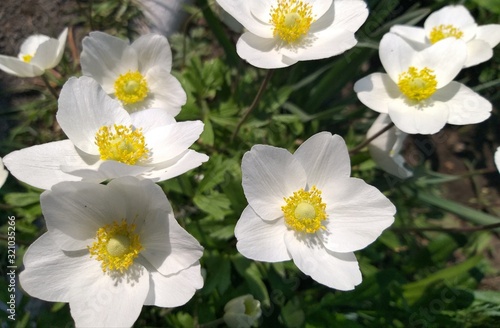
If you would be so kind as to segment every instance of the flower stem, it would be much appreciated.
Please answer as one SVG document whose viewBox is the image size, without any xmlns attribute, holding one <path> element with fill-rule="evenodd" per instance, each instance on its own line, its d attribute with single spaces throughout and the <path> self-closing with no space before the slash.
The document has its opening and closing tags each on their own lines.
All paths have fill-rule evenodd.
<svg viewBox="0 0 500 328">
<path fill-rule="evenodd" d="M 255 108 L 259 102 L 266 88 L 268 83 L 272 77 L 274 72 L 274 70 L 268 70 L 266 75 L 260 86 L 260 87 L 252 103 L 246 110 L 242 117 L 238 123 L 231 137 L 231 141 L 234 140 L 240 129 L 243 124 Z"/>
<path fill-rule="evenodd" d="M 44 73 L 41 77 L 44 83 L 50 92 L 55 98 L 57 101 L 59 96 L 55 89 L 50 85 L 50 83 L 47 78 L 46 73 Z"/>
<path fill-rule="evenodd" d="M 349 154 L 352 155 L 353 155 L 357 153 L 375 139 L 386 132 L 394 126 L 394 123 L 392 122 L 390 123 L 378 132 L 372 136 L 361 143 L 357 146 L 350 150 L 349 149 Z"/>
</svg>

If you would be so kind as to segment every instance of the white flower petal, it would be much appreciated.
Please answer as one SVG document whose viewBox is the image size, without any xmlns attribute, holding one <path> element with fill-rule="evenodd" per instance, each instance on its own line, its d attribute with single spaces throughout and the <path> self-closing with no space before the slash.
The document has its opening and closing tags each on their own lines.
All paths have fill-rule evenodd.
<svg viewBox="0 0 500 328">
<path fill-rule="evenodd" d="M 175 116 L 180 112 L 181 108 L 187 101 L 187 95 L 179 81 L 166 70 L 158 67 L 147 72 L 146 78 L 152 99 L 149 104 L 149 107 L 154 108 L 160 108 L 166 110 L 168 114 Z"/>
<path fill-rule="evenodd" d="M 408 134 L 402 132 L 394 126 L 387 131 L 370 142 L 368 149 L 372 158 L 379 167 L 386 172 L 391 174 L 401 179 L 405 179 L 410 177 L 414 174 L 412 171 L 405 167 L 405 158 L 399 153 L 402 145 Z M 370 138 L 380 131 L 386 126 L 392 122 L 387 114 L 380 114 L 367 132 L 367 139 Z"/>
<path fill-rule="evenodd" d="M 89 36 L 85 37 L 82 42 L 83 49 L 80 58 L 83 75 L 90 76 L 103 86 L 107 92 L 111 92 L 112 85 L 114 84 L 116 78 L 121 74 L 123 69 L 121 61 L 126 51 L 129 46 L 128 42 L 102 32 L 91 32 Z"/>
<path fill-rule="evenodd" d="M 23 258 L 24 269 L 19 276 L 20 283 L 24 291 L 31 296 L 50 302 L 69 302 L 71 294 L 71 286 L 73 285 L 75 277 L 84 272 L 91 263 L 87 250 L 75 252 L 62 252 L 47 232 L 30 245 Z"/>
<path fill-rule="evenodd" d="M 154 271 L 150 272 L 150 288 L 149 293 L 145 301 L 145 305 L 152 305 L 171 308 L 183 305 L 189 301 L 193 296 L 197 289 L 201 289 L 203 286 L 203 278 L 201 274 L 201 268 L 199 264 L 194 264 L 188 268 L 173 275 L 166 276 Z"/>
<path fill-rule="evenodd" d="M 205 162 L 209 159 L 207 155 L 199 153 L 195 151 L 191 150 L 187 150 L 175 158 L 157 165 L 149 172 L 142 174 L 142 178 L 151 179 L 158 182 L 170 179 L 180 175 L 190 170 L 199 166 Z"/>
<path fill-rule="evenodd" d="M 151 130 L 173 124 L 176 124 L 176 120 L 172 115 L 166 114 L 164 110 L 157 108 L 153 108 L 151 109 L 147 109 L 131 113 L 130 116 L 132 121 L 132 125 L 142 129 L 143 134 L 147 134 Z"/>
<path fill-rule="evenodd" d="M 244 154 L 242 161 L 242 181 L 244 192 L 249 204 L 258 215 L 264 220 L 272 220 L 284 216 L 280 206 L 284 205 L 284 197 L 289 197 L 301 188 L 306 188 L 306 174 L 301 164 L 285 149 L 262 145 L 256 145 L 249 151 Z"/>
<path fill-rule="evenodd" d="M 475 39 L 483 40 L 484 41 L 488 43 L 491 48 L 493 48 L 497 46 L 500 41 L 500 24 L 489 24 L 487 25 L 479 26 L 476 31 Z"/>
<path fill-rule="evenodd" d="M 284 236 L 288 229 L 285 224 L 283 217 L 272 221 L 265 221 L 261 219 L 251 206 L 247 206 L 244 210 L 236 225 L 235 232 L 235 236 L 238 241 L 236 246 L 239 252 L 244 256 L 253 260 L 269 262 L 279 262 L 291 259 L 290 255 L 287 250 L 284 239 Z"/>
<path fill-rule="evenodd" d="M 316 281 L 331 288 L 342 290 L 352 290 L 357 285 L 361 283 L 362 279 L 357 260 L 353 253 L 337 253 L 329 251 L 324 247 L 318 238 L 305 238 L 301 239 L 292 232 L 288 232 L 285 236 L 285 242 L 294 262 L 301 271 L 309 276 Z"/>
<path fill-rule="evenodd" d="M 497 168 L 497 171 L 498 169 L 500 173 L 500 148 L 499 146 L 495 152 L 494 157 L 495 164 Z"/>
<path fill-rule="evenodd" d="M 374 73 L 367 76 L 358 81 L 354 85 L 354 90 L 357 94 L 359 100 L 366 106 L 375 111 L 382 113 L 388 113 L 388 103 L 397 98 L 401 97 L 401 92 L 398 87 L 387 74 L 379 73 Z"/>
<path fill-rule="evenodd" d="M 164 36 L 157 34 L 148 34 L 140 37 L 131 44 L 131 46 L 137 54 L 137 57 L 139 61 L 139 71 L 146 73 L 153 67 L 158 66 L 167 71 L 170 72 L 172 64 L 172 52 L 168 41 Z"/>
<path fill-rule="evenodd" d="M 485 41 L 478 39 L 467 42 L 467 57 L 463 67 L 469 67 L 485 62 L 493 57 L 493 50 L 491 46 Z"/>
<path fill-rule="evenodd" d="M 187 121 L 185 122 L 180 122 L 168 125 L 163 127 L 152 129 L 145 134 L 145 138 L 148 144 L 148 146 L 152 151 L 150 162 L 152 164 L 162 163 L 176 157 L 184 152 L 198 139 L 204 128 L 204 124 L 200 121 Z"/>
<path fill-rule="evenodd" d="M 68 32 L 68 28 L 65 28 L 61 33 L 58 38 L 59 45 L 58 46 L 56 54 L 55 62 L 54 66 L 58 64 L 61 60 L 63 55 L 66 43 Z"/>
<path fill-rule="evenodd" d="M 40 200 L 44 217 L 46 221 L 47 229 L 51 239 L 61 249 L 67 251 L 87 250 L 87 246 L 91 245 L 96 236 L 97 230 L 116 217 L 118 212 L 123 217 L 125 205 L 128 203 L 117 195 L 111 193 L 108 186 L 93 183 L 81 182 L 63 182 L 53 186 L 51 190 L 48 190 L 41 194 Z"/>
<path fill-rule="evenodd" d="M 159 273 L 165 276 L 176 274 L 196 263 L 201 257 L 203 252 L 203 248 L 196 239 L 187 232 L 178 224 L 173 215 L 171 208 L 169 204 L 170 209 L 162 211 L 157 211 L 154 216 L 150 214 L 148 218 L 151 221 L 143 223 L 141 234 L 145 236 L 142 241 L 144 248 L 141 254 Z M 165 203 L 168 204 L 165 196 Z M 163 227 L 162 222 L 166 223 Z"/>
<path fill-rule="evenodd" d="M 379 56 L 382 64 L 387 73 L 393 81 L 397 83 L 399 76 L 402 72 L 406 72 L 411 65 L 417 53 L 404 39 L 397 35 L 392 33 L 386 33 L 381 40 L 379 46 Z"/>
<path fill-rule="evenodd" d="M 37 50 L 35 54 L 29 63 L 44 69 L 48 69 L 52 68 L 59 63 L 54 61 L 57 59 L 57 51 L 59 46 L 59 42 L 55 39 L 49 39 L 40 45 Z"/>
<path fill-rule="evenodd" d="M 282 55 L 277 48 L 277 40 L 273 38 L 263 38 L 247 32 L 242 35 L 237 42 L 236 49 L 239 56 L 254 66 L 261 68 L 269 69 L 286 67 L 296 63 L 297 61 Z"/>
<path fill-rule="evenodd" d="M 434 27 L 441 25 L 452 25 L 458 28 L 462 28 L 470 25 L 475 24 L 475 20 L 470 14 L 468 10 L 462 5 L 451 5 L 442 8 L 430 14 L 424 23 L 424 27 L 426 31 L 430 31 Z"/>
<path fill-rule="evenodd" d="M 446 103 L 431 100 L 427 106 L 411 105 L 404 99 L 397 99 L 388 104 L 388 113 L 391 119 L 399 129 L 408 134 L 433 134 L 439 132 L 444 127 L 448 120 L 450 110 Z"/>
<path fill-rule="evenodd" d="M 0 69 L 9 74 L 14 75 L 20 77 L 33 77 L 42 75 L 45 71 L 43 69 L 34 65 L 25 62 L 15 57 L 11 57 L 2 55 L 0 55 Z"/>
<path fill-rule="evenodd" d="M 350 159 L 345 141 L 338 135 L 333 135 L 328 132 L 322 132 L 314 135 L 307 139 L 297 150 L 293 155 L 301 164 L 305 171 L 307 176 L 307 183 L 309 188 L 315 185 L 320 191 L 326 188 L 339 178 L 344 178 L 350 176 L 351 168 Z"/>
<path fill-rule="evenodd" d="M 70 78 L 63 86 L 59 99 L 59 107 L 56 117 L 58 122 L 65 133 L 72 142 L 81 150 L 89 154 L 98 155 L 99 151 L 95 141 L 96 134 L 102 126 L 113 126 L 113 124 L 118 124 L 129 126 L 131 123 L 130 115 L 121 107 L 119 102 L 109 97 L 94 79 L 85 76 L 78 78 Z"/>
<path fill-rule="evenodd" d="M 87 165 L 78 154 L 73 144 L 70 140 L 63 140 L 30 147 L 15 151 L 5 156 L 3 160 L 5 165 L 13 176 L 26 183 L 37 188 L 44 189 L 50 189 L 55 183 L 66 181 L 78 181 L 82 178 L 62 172 L 60 168 L 63 165 Z"/>
<path fill-rule="evenodd" d="M 323 1 L 321 10 L 325 13 L 317 16 L 319 18 L 311 24 L 310 33 L 315 33 L 327 29 L 331 32 L 336 29 L 340 29 L 352 32 L 356 32 L 365 21 L 368 15 L 368 10 L 364 1 L 360 0 L 351 0 L 349 1 L 333 1 L 333 5 L 327 1 Z M 320 1 L 315 1 L 314 7 L 318 7 Z"/>
<path fill-rule="evenodd" d="M 308 41 L 306 46 L 297 50 L 293 49 L 289 50 L 285 47 L 280 50 L 280 53 L 287 57 L 297 61 L 313 60 L 327 58 L 340 54 L 353 47 L 356 45 L 357 41 L 354 36 L 353 32 L 339 28 L 332 29 L 326 29 L 316 33 L 309 43 Z"/>
<path fill-rule="evenodd" d="M 373 242 L 379 237 L 383 230 L 390 226 L 394 221 L 394 217 L 396 209 L 392 203 L 376 188 L 370 185 L 366 184 L 363 180 L 354 178 L 337 180 L 336 184 L 324 193 L 324 200 L 327 204 L 327 210 L 328 218 L 324 224 L 327 230 L 319 230 L 324 246 L 331 251 L 344 253 L 358 250 L 364 248 Z"/>
<path fill-rule="evenodd" d="M 103 161 L 99 160 L 96 164 L 89 165 L 85 163 L 82 165 L 61 165 L 60 169 L 64 172 L 80 178 L 84 180 L 99 183 L 111 179 L 128 176 L 139 176 L 151 171 L 153 167 L 144 166 L 130 165 L 111 160 Z"/>
<path fill-rule="evenodd" d="M 324 0 L 303 0 L 304 3 L 311 5 L 312 9 L 312 15 L 317 19 L 323 17 L 332 6 L 335 2 L 342 2 L 342 1 Z M 356 2 L 354 1 L 348 1 L 351 2 Z M 349 8 L 345 7 L 347 11 L 347 9 Z"/>
<path fill-rule="evenodd" d="M 92 260 L 94 264 L 91 268 L 90 264 L 86 270 L 74 275 L 73 279 L 77 280 L 77 283 L 74 282 L 72 288 L 72 296 L 70 300 L 70 308 L 72 317 L 74 318 L 76 327 L 131 327 L 138 318 L 150 287 L 149 275 L 145 268 L 139 265 L 134 265 L 128 270 L 135 272 L 119 279 L 115 278 L 102 272 L 98 261 Z"/>
<path fill-rule="evenodd" d="M 256 0 L 252 1 L 247 1 L 248 3 L 248 11 L 249 9 L 251 15 L 253 16 L 262 23 L 269 23 L 270 19 L 271 8 L 277 6 L 277 4 L 275 0 Z"/>
<path fill-rule="evenodd" d="M 4 169 L 3 161 L 1 157 L 0 158 L 0 189 L 3 186 L 8 176 L 8 171 Z"/>
<path fill-rule="evenodd" d="M 456 82 L 452 82 L 447 86 L 434 94 L 433 99 L 445 102 L 449 109 L 448 123 L 459 125 L 474 124 L 482 122 L 491 116 L 492 104 L 487 100 L 463 84 Z"/>
<path fill-rule="evenodd" d="M 426 40 L 426 33 L 424 29 L 420 27 L 401 25 L 395 25 L 390 28 L 390 32 L 398 35 L 408 41 L 411 41 L 416 43 L 425 44 Z"/>
<path fill-rule="evenodd" d="M 21 45 L 20 50 L 19 56 L 21 57 L 24 55 L 29 55 L 34 56 L 39 46 L 50 39 L 50 37 L 45 35 L 37 34 L 29 36 L 27 39 L 25 39 Z"/>
<path fill-rule="evenodd" d="M 255 18 L 251 11 L 250 7 L 251 7 L 250 1 L 246 1 L 222 0 L 217 0 L 217 3 L 228 13 L 232 16 L 249 31 L 253 34 L 257 35 L 264 38 L 273 38 L 271 25 L 266 22 L 263 22 Z"/>
<path fill-rule="evenodd" d="M 467 56 L 467 47 L 465 42 L 452 38 L 446 38 L 419 52 L 412 63 L 412 65 L 419 69 L 426 67 L 432 69 L 436 77 L 437 87 L 439 89 L 443 87 L 453 80 L 463 67 Z M 453 57 L 449 55 L 453 53 Z"/>
</svg>

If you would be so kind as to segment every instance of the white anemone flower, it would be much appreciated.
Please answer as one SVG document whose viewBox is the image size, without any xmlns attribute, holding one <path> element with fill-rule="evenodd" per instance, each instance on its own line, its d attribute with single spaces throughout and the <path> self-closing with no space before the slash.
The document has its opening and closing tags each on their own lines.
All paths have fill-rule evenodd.
<svg viewBox="0 0 500 328">
<path fill-rule="evenodd" d="M 235 228 L 238 251 L 246 257 L 257 261 L 278 262 L 292 259 L 301 271 L 323 285 L 341 290 L 351 290 L 363 280 L 354 252 L 365 247 L 374 241 L 394 221 L 395 207 L 379 190 L 360 179 L 350 177 L 350 160 L 345 142 L 340 136 L 322 132 L 308 138 L 293 155 L 284 149 L 263 145 L 256 145 L 243 156 L 242 166 L 243 188 L 249 204 L 244 210 Z"/>
<path fill-rule="evenodd" d="M 175 116 L 180 112 L 181 108 L 186 102 L 187 96 L 179 81 L 171 74 L 172 54 L 168 40 L 163 36 L 156 34 L 149 34 L 141 36 L 131 44 L 126 41 L 101 32 L 91 32 L 89 36 L 85 37 L 82 42 L 83 48 L 81 58 L 82 74 L 91 77 L 97 81 L 107 93 L 122 103 L 123 107 L 130 112 L 150 108 L 159 108 L 165 110 L 168 114 Z"/>
<path fill-rule="evenodd" d="M 492 108 L 491 103 L 461 83 L 452 81 L 462 68 L 466 56 L 465 43 L 454 38 L 448 38 L 420 51 L 413 49 L 405 40 L 393 33 L 388 33 L 382 38 L 379 48 L 380 61 L 388 74 L 374 73 L 356 82 L 354 88 L 360 101 L 368 107 L 380 113 L 387 113 L 398 128 L 408 134 L 430 134 L 437 133 L 448 123 L 458 125 L 474 124 L 486 120 L 490 115 Z"/>
<path fill-rule="evenodd" d="M 200 165 L 208 160 L 207 156 L 188 149 L 199 137 L 203 129 L 203 123 L 199 121 L 176 122 L 172 116 L 159 109 L 142 110 L 131 114 L 121 107 L 120 102 L 108 96 L 96 81 L 88 77 L 69 78 L 63 87 L 59 99 L 59 109 L 56 116 L 58 123 L 69 139 L 30 147 L 11 153 L 4 157 L 4 163 L 15 178 L 38 188 L 47 189 L 58 182 L 69 181 L 90 180 L 96 182 L 100 182 L 122 176 L 135 176 L 156 181 L 162 181 L 179 175 Z"/>
<path fill-rule="evenodd" d="M 8 176 L 8 172 L 4 167 L 2 158 L 0 158 L 0 189 L 3 186 Z"/>
<path fill-rule="evenodd" d="M 113 180 L 106 185 L 83 182 L 63 182 L 42 193 L 40 200 L 48 230 L 29 247 L 23 259 L 24 268 L 19 277 L 23 290 L 31 296 L 47 301 L 69 303 L 72 316 L 77 327 L 131 327 L 138 317 L 144 304 L 170 308 L 184 305 L 203 284 L 199 260 L 204 250 L 197 241 L 177 223 L 170 204 L 161 188 L 148 180 L 139 180 L 133 177 L 124 177 Z"/>
<path fill-rule="evenodd" d="M 379 167 L 386 172 L 395 176 L 401 179 L 406 179 L 413 176 L 413 172 L 405 166 L 406 162 L 404 158 L 400 153 L 403 144 L 408 135 L 394 126 L 390 128 L 390 129 L 371 141 L 368 147 L 369 152 L 372 158 Z M 387 114 L 380 114 L 368 131 L 366 137 L 370 138 L 380 131 L 386 126 L 392 122 Z"/>
<path fill-rule="evenodd" d="M 13 57 L 0 55 L 0 69 L 9 74 L 21 77 L 30 77 L 41 76 L 46 70 L 51 69 L 58 65 L 61 60 L 63 55 L 67 37 L 68 30 L 66 27 L 57 39 L 44 35 L 38 34 L 30 36 L 22 43 L 18 57 Z"/>
<path fill-rule="evenodd" d="M 366 20 L 368 13 L 365 2 L 360 0 L 257 0 L 250 1 L 237 0 L 217 0 L 218 4 L 248 30 L 239 39 L 236 46 L 238 55 L 254 66 L 262 68 L 278 68 L 290 66 L 300 61 L 328 58 L 342 53 L 356 45 L 357 41 L 353 35 Z"/>
<path fill-rule="evenodd" d="M 463 40 L 467 46 L 466 51 L 467 57 L 463 67 L 470 67 L 489 60 L 493 55 L 493 49 L 500 41 L 500 24 L 491 24 L 478 26 L 468 10 L 462 5 L 450 5 L 432 13 L 426 20 L 423 28 L 410 26 L 398 25 L 393 26 L 390 31 L 404 38 L 412 44 L 416 49 L 423 49 L 437 42 L 447 38 L 453 38 Z"/>
</svg>

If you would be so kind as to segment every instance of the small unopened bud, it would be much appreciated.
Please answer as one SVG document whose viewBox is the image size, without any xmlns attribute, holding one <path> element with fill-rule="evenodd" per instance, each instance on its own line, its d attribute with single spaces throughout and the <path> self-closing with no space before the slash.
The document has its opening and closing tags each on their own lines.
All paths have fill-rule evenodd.
<svg viewBox="0 0 500 328">
<path fill-rule="evenodd" d="M 262 312 L 260 306 L 260 302 L 254 299 L 252 295 L 247 294 L 233 299 L 226 304 L 224 309 L 225 313 L 223 318 L 228 327 L 233 328 L 249 328 L 255 325 L 260 317 Z"/>
</svg>

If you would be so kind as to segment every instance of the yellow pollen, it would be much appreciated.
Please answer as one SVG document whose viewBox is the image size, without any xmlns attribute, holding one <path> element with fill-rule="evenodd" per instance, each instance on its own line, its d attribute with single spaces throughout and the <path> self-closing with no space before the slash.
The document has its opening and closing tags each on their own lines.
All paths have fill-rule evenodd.
<svg viewBox="0 0 500 328">
<path fill-rule="evenodd" d="M 285 205 L 281 207 L 284 214 L 285 223 L 292 229 L 298 232 L 302 232 L 311 234 L 316 232 L 320 229 L 325 229 L 321 222 L 327 218 L 326 209 L 326 204 L 322 202 L 321 191 L 314 186 L 308 191 L 301 189 L 295 192 L 294 192 L 292 196 L 284 199 L 286 203 Z"/>
<path fill-rule="evenodd" d="M 144 248 L 140 242 L 139 235 L 134 232 L 136 227 L 134 224 L 129 224 L 123 219 L 121 223 L 113 222 L 113 224 L 108 224 L 98 229 L 96 236 L 96 240 L 92 245 L 88 247 L 91 257 L 95 257 L 101 263 L 102 272 L 115 271 L 122 273 L 128 269 L 133 264 L 135 259 Z"/>
<path fill-rule="evenodd" d="M 148 93 L 148 86 L 146 80 L 141 73 L 137 71 L 133 72 L 129 71 L 129 72 L 120 75 L 116 80 L 114 84 L 115 94 L 116 98 L 120 100 L 124 105 L 134 104 L 143 100 L 147 97 Z"/>
<path fill-rule="evenodd" d="M 307 34 L 313 21 L 312 12 L 312 6 L 301 1 L 293 0 L 278 0 L 278 4 L 277 8 L 271 7 L 271 18 L 270 23 L 274 25 L 273 37 L 278 36 L 281 40 L 288 44 L 296 42 L 303 36 Z"/>
<path fill-rule="evenodd" d="M 141 129 L 133 129 L 130 127 L 115 124 L 112 128 L 107 126 L 102 126 L 96 134 L 95 142 L 99 149 L 101 160 L 113 160 L 130 165 L 134 165 L 140 161 L 146 161 L 149 157 L 149 151 L 145 143 L 145 139 Z"/>
<path fill-rule="evenodd" d="M 408 72 L 404 72 L 399 75 L 398 86 L 401 92 L 408 98 L 412 100 L 419 101 L 427 99 L 435 93 L 437 89 L 437 85 L 436 76 L 432 74 L 434 71 L 426 67 L 420 70 L 412 66 L 406 71 Z"/>
<path fill-rule="evenodd" d="M 429 37 L 430 42 L 433 44 L 443 39 L 450 37 L 456 37 L 454 38 L 459 39 L 463 36 L 463 32 L 461 30 L 457 28 L 452 25 L 447 25 L 441 24 L 441 25 L 434 27 L 431 31 Z"/>
<path fill-rule="evenodd" d="M 26 54 L 28 55 L 23 55 L 22 58 L 23 61 L 27 63 L 30 63 L 33 57 L 32 55 Z"/>
</svg>

